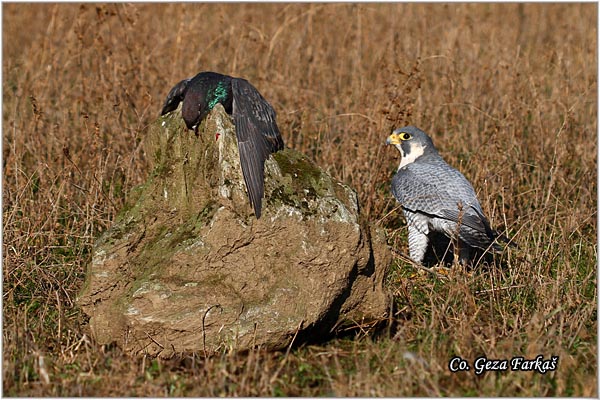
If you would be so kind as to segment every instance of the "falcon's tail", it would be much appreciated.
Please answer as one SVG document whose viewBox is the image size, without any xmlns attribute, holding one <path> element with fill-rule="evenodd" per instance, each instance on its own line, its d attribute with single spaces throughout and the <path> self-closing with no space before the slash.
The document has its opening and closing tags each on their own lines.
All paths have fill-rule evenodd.
<svg viewBox="0 0 600 400">
<path fill-rule="evenodd" d="M 500 247 L 497 242 L 502 242 L 507 245 L 514 248 L 519 248 L 518 244 L 515 242 L 513 238 L 510 238 L 503 234 L 498 232 L 499 231 L 494 231 L 495 237 L 496 245 Z"/>
<path fill-rule="evenodd" d="M 496 230 L 492 229 L 486 217 L 477 209 L 473 208 L 480 218 L 484 228 L 487 236 L 492 242 L 491 249 L 498 252 L 502 251 L 505 247 L 498 242 L 503 242 L 503 243 L 512 247 L 518 248 L 518 246 L 514 240 L 509 238 L 505 235 Z"/>
</svg>

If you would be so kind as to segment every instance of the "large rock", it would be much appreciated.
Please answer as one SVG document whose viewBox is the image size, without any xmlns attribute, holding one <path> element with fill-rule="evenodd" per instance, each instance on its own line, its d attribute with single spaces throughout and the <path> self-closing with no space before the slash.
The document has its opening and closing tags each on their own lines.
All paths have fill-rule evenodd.
<svg viewBox="0 0 600 400">
<path fill-rule="evenodd" d="M 186 129 L 178 111 L 161 118 L 149 129 L 146 148 L 155 165 L 147 182 L 131 192 L 127 206 L 121 211 L 110 229 L 95 243 L 85 285 L 77 301 L 89 316 L 92 333 L 99 343 L 117 342 L 124 349 L 135 352 L 142 351 L 167 357 L 177 352 L 205 352 L 243 350 L 256 346 L 276 349 L 288 346 L 296 333 L 298 340 L 317 338 L 346 323 L 359 323 L 384 319 L 390 304 L 382 281 L 392 257 L 380 232 L 360 226 L 356 192 L 331 177 L 300 153 L 288 148 L 271 156 L 265 167 L 265 194 L 262 217 L 257 220 L 249 203 L 240 167 L 234 125 L 219 104 L 201 125 L 199 137 Z"/>
</svg>

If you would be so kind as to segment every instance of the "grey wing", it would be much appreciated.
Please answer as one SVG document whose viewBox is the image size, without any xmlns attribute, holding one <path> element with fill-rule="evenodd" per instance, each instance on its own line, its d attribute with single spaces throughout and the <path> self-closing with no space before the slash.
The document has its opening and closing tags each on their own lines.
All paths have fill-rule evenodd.
<svg viewBox="0 0 600 400">
<path fill-rule="evenodd" d="M 246 80 L 239 78 L 234 78 L 232 81 L 232 91 L 234 99 L 238 105 L 238 116 L 242 116 L 249 119 L 249 122 L 255 134 L 263 136 L 265 140 L 270 152 L 275 152 L 284 148 L 284 143 L 276 123 L 276 114 L 274 110 L 267 100 L 259 93 L 257 89 Z M 234 118 L 236 118 L 236 111 L 234 108 Z"/>
<path fill-rule="evenodd" d="M 188 78 L 181 81 L 174 86 L 169 92 L 166 99 L 161 111 L 161 116 L 176 109 L 181 101 L 184 99 L 188 84 L 192 78 Z"/>
<path fill-rule="evenodd" d="M 283 149 L 283 141 L 275 121 L 275 113 L 270 105 L 250 83 L 242 79 L 236 78 L 232 80 L 233 108 L 232 112 L 236 131 L 241 167 L 249 198 L 255 212 L 256 217 L 260 218 L 262 206 L 262 198 L 264 194 L 264 163 L 271 153 Z"/>
<path fill-rule="evenodd" d="M 392 180 L 392 193 L 402 207 L 411 211 L 424 213 L 431 216 L 439 216 L 445 203 L 445 194 L 443 190 L 439 190 L 436 186 L 430 183 L 425 179 L 407 168 L 403 168 L 396 173 Z"/>
<path fill-rule="evenodd" d="M 499 235 L 491 228 L 487 219 L 479 209 L 470 205 L 469 207 L 463 210 L 451 209 L 444 210 L 444 214 L 447 219 L 458 222 L 460 220 L 460 230 L 459 235 L 462 240 L 472 247 L 486 249 L 494 240 Z M 494 246 L 496 249 L 497 245 Z"/>
<path fill-rule="evenodd" d="M 456 223 L 460 222 L 460 229 L 459 236 L 472 247 L 487 247 L 494 238 L 494 234 L 481 210 L 479 203 L 470 184 L 459 172 L 448 167 L 439 168 L 435 165 L 420 165 L 416 163 L 399 171 L 394 177 L 392 184 L 392 192 L 403 208 Z"/>
</svg>

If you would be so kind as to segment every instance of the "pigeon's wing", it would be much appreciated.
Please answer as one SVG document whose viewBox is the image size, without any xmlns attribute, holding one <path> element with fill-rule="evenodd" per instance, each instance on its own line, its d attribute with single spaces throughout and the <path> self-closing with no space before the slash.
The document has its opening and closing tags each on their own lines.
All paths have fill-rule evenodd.
<svg viewBox="0 0 600 400">
<path fill-rule="evenodd" d="M 233 108 L 232 112 L 236 131 L 241 167 L 249 198 L 258 219 L 261 215 L 262 203 L 262 198 L 264 194 L 264 163 L 271 153 L 283 149 L 284 144 L 275 121 L 275 113 L 272 107 L 250 83 L 242 79 L 236 78 L 232 80 Z"/>
<path fill-rule="evenodd" d="M 237 102 L 237 114 L 234 108 L 233 115 L 236 120 L 240 117 L 248 119 L 251 125 L 251 129 L 258 135 L 262 135 L 268 144 L 270 153 L 278 151 L 284 148 L 284 143 L 276 123 L 276 114 L 274 110 L 267 100 L 259 93 L 257 89 L 246 80 L 239 78 L 234 78 L 232 81 L 232 92 L 234 100 Z"/>
<path fill-rule="evenodd" d="M 189 83 L 191 79 L 190 77 L 189 79 L 185 79 L 176 84 L 169 92 L 166 99 L 161 111 L 161 116 L 176 109 L 181 101 L 183 101 Z"/>
</svg>

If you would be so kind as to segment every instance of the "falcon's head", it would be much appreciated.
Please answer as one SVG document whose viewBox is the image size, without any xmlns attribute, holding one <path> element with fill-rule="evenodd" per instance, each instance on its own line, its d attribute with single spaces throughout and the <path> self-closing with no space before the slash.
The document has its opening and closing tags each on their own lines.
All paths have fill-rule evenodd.
<svg viewBox="0 0 600 400">
<path fill-rule="evenodd" d="M 437 154 L 437 152 L 430 137 L 424 132 L 413 126 L 407 126 L 393 131 L 385 143 L 395 145 L 401 154 L 402 157 L 399 169 L 409 164 L 414 162 L 421 156 L 429 154 Z"/>
</svg>

